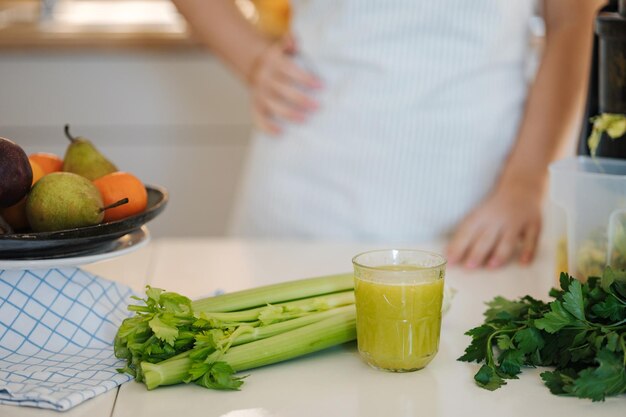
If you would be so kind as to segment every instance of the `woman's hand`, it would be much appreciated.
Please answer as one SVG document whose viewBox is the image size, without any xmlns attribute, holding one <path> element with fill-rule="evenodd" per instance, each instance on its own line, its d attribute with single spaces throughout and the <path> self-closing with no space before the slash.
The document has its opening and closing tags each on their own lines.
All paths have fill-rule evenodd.
<svg viewBox="0 0 626 417">
<path fill-rule="evenodd" d="M 317 108 L 318 104 L 310 95 L 309 91 L 321 87 L 321 82 L 315 75 L 303 69 L 294 60 L 295 46 L 291 37 L 286 37 L 283 41 L 271 44 L 257 57 L 252 66 L 248 79 L 252 96 L 252 108 L 254 121 L 258 128 L 272 134 L 280 134 L 279 120 L 284 119 L 293 122 L 303 122 L 306 118 L 307 113 Z"/>
<path fill-rule="evenodd" d="M 194 36 L 207 46 L 229 66 L 243 80 L 249 85 L 252 95 L 252 104 L 255 123 L 263 130 L 273 133 L 279 133 L 279 119 L 298 122 L 305 120 L 306 114 L 317 107 L 317 103 L 310 97 L 309 90 L 320 87 L 321 83 L 317 77 L 297 65 L 293 58 L 295 47 L 293 40 L 288 36 L 280 42 L 274 43 L 264 35 L 247 20 L 243 16 L 233 1 L 179 0 L 172 0 L 194 31 Z"/>
<path fill-rule="evenodd" d="M 542 192 L 540 186 L 535 186 L 519 181 L 514 181 L 500 184 L 488 198 L 464 219 L 454 235 L 447 249 L 447 254 L 450 264 L 462 264 L 468 268 L 476 268 L 482 266 L 497 268 L 507 263 L 516 255 L 522 264 L 527 264 L 533 259 L 541 229 L 541 214 Z"/>
</svg>

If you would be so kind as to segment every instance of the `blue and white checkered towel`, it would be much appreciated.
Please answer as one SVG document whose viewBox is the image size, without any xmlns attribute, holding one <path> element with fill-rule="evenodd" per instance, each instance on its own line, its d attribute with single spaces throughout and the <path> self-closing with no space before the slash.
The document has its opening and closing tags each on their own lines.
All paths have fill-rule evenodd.
<svg viewBox="0 0 626 417">
<path fill-rule="evenodd" d="M 130 288 L 104 279 L 77 268 L 38 270 L 0 270 L 0 403 L 63 410 L 73 407 L 88 399 L 114 388 L 130 379 L 129 375 L 117 373 L 116 368 L 124 367 L 124 361 L 114 358 L 113 345 L 114 336 L 121 321 L 130 315 L 126 308 L 133 293 Z"/>
</svg>

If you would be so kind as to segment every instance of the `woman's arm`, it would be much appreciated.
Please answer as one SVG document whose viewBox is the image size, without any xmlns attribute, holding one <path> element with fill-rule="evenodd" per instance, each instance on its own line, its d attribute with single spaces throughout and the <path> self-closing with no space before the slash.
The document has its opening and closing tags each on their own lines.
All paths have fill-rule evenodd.
<svg viewBox="0 0 626 417">
<path fill-rule="evenodd" d="M 463 221 L 448 246 L 448 255 L 450 263 L 463 263 L 469 268 L 481 266 L 498 267 L 509 261 L 518 251 L 520 263 L 529 263 L 533 258 L 541 228 L 542 199 L 546 189 L 548 166 L 561 151 L 582 104 L 589 65 L 592 41 L 593 17 L 604 1 L 594 0 L 544 0 L 544 16 L 546 24 L 546 37 L 542 60 L 534 82 L 530 90 L 518 137 L 496 185 L 489 196 Z"/>
<path fill-rule="evenodd" d="M 291 41 L 276 42 L 261 33 L 243 17 L 232 0 L 172 0 L 179 11 L 185 18 L 200 41 L 206 45 L 232 69 L 250 88 L 252 95 L 252 104 L 255 122 L 262 129 L 272 133 L 279 133 L 278 117 L 296 122 L 303 121 L 306 113 L 316 108 L 316 104 L 303 90 L 307 88 L 316 88 L 320 86 L 319 80 L 313 75 L 296 65 L 292 58 L 294 47 Z"/>
<path fill-rule="evenodd" d="M 263 53 L 273 43 L 270 39 L 264 36 L 245 19 L 235 5 L 234 1 L 220 0 L 216 1 L 198 0 L 173 0 L 179 11 L 185 18 L 193 30 L 197 38 L 206 45 L 227 64 L 244 82 L 249 78 L 255 58 Z"/>
</svg>

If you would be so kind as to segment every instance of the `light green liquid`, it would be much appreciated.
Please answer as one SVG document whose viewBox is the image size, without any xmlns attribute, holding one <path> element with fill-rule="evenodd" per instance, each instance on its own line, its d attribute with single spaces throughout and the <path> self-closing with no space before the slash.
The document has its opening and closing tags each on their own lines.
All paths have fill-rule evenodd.
<svg viewBox="0 0 626 417">
<path fill-rule="evenodd" d="M 415 279 L 406 284 L 408 272 L 401 274 L 403 283 L 395 282 L 393 274 L 388 279 L 374 273 L 366 279 L 359 277 L 355 280 L 355 288 L 357 315 L 357 337 L 359 351 L 368 363 L 377 368 L 401 372 L 420 369 L 426 366 L 434 357 L 438 350 L 441 321 L 441 312 L 443 293 L 443 279 L 439 277 L 439 269 L 427 270 L 416 266 L 394 265 L 376 267 L 386 271 L 416 271 Z"/>
</svg>

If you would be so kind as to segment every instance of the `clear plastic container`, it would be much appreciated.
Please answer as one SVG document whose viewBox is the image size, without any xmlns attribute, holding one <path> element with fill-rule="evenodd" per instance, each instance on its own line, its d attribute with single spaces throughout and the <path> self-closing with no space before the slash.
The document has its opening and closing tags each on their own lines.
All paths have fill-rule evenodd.
<svg viewBox="0 0 626 417">
<path fill-rule="evenodd" d="M 552 200 L 564 211 L 564 225 L 555 243 L 557 252 L 557 268 L 569 273 L 579 279 L 585 280 L 590 276 L 600 276 L 606 265 L 621 269 L 626 268 L 626 160 L 580 156 L 557 161 L 550 166 L 550 192 Z"/>
</svg>

